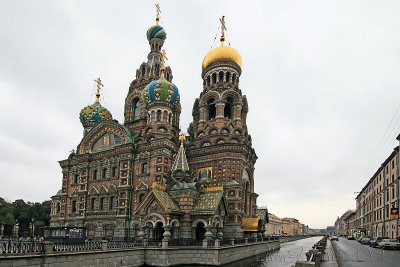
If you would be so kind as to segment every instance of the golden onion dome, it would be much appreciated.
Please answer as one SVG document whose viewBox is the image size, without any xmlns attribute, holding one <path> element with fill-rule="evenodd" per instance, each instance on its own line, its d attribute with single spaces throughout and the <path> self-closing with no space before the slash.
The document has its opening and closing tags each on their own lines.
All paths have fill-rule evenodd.
<svg viewBox="0 0 400 267">
<path fill-rule="evenodd" d="M 204 58 L 202 64 L 202 70 L 203 70 L 208 66 L 213 63 L 221 61 L 228 61 L 236 63 L 239 67 L 242 67 L 242 59 L 240 53 L 235 49 L 229 46 L 224 46 L 223 42 L 221 42 L 221 46 L 215 48 L 210 51 Z"/>
</svg>

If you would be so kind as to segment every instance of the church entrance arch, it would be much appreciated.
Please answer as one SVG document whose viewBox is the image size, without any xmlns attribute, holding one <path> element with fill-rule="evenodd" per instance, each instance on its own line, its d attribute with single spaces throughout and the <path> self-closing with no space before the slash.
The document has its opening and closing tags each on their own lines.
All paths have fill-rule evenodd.
<svg viewBox="0 0 400 267">
<path fill-rule="evenodd" d="M 196 239 L 197 241 L 201 241 L 204 240 L 205 236 L 206 229 L 205 228 L 204 223 L 200 222 L 199 222 L 196 227 Z"/>
<path fill-rule="evenodd" d="M 163 227 L 163 223 L 161 222 L 157 222 L 154 230 L 154 239 L 158 241 L 161 241 L 163 237 L 164 231 Z"/>
</svg>

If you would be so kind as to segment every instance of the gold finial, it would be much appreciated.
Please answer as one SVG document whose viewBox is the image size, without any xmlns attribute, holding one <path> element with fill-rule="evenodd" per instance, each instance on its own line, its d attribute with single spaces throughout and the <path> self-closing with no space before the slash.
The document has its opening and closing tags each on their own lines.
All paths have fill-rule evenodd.
<svg viewBox="0 0 400 267">
<path fill-rule="evenodd" d="M 105 86 L 101 83 L 101 79 L 99 78 L 98 78 L 94 80 L 96 82 L 97 88 L 96 98 L 96 102 L 99 102 L 100 92 L 101 87 Z"/>
<path fill-rule="evenodd" d="M 163 77 L 164 79 L 165 73 L 165 59 L 169 60 L 168 59 L 166 56 L 166 53 L 164 49 L 163 48 L 161 55 L 161 70 L 160 68 L 161 72 L 161 77 Z"/>
<path fill-rule="evenodd" d="M 226 16 L 221 16 L 223 17 L 219 19 L 221 24 L 221 36 L 220 40 L 221 42 L 221 46 L 225 45 L 224 44 L 225 38 L 225 32 L 227 29 L 225 25 L 225 22 L 224 17 Z"/>
<path fill-rule="evenodd" d="M 157 14 L 156 21 L 156 25 L 159 25 L 159 21 L 160 17 L 159 16 L 161 12 L 161 10 L 159 4 L 157 4 L 159 3 L 155 4 L 157 11 L 156 9 Z"/>
<path fill-rule="evenodd" d="M 184 145 L 184 142 L 186 139 L 185 135 L 183 133 L 179 136 L 179 140 L 181 141 L 181 147 L 185 146 Z"/>
</svg>

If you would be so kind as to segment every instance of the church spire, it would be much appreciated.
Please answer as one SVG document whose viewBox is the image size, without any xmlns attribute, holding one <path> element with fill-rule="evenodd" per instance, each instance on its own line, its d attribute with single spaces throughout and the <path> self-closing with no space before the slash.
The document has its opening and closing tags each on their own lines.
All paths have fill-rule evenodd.
<svg viewBox="0 0 400 267">
<path fill-rule="evenodd" d="M 189 171 L 189 167 L 188 165 L 184 147 L 184 142 L 186 139 L 185 135 L 183 134 L 182 133 L 179 137 L 179 139 L 181 142 L 181 144 L 176 158 L 172 166 L 172 171 L 179 170 Z"/>
</svg>

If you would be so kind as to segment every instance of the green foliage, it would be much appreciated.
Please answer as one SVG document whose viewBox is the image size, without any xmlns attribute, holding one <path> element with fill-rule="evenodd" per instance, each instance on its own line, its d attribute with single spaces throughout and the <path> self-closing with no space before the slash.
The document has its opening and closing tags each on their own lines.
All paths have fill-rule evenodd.
<svg viewBox="0 0 400 267">
<path fill-rule="evenodd" d="M 49 226 L 50 222 L 51 201 L 45 201 L 42 203 L 33 203 L 29 202 L 25 203 L 25 201 L 20 199 L 15 201 L 11 203 L 6 202 L 3 198 L 0 197 L 0 225 L 4 225 L 4 235 L 11 235 L 14 224 L 18 219 L 19 225 L 19 231 L 20 235 L 29 235 L 29 227 L 33 217 L 35 221 L 35 226 L 36 228 L 45 226 Z"/>
</svg>

